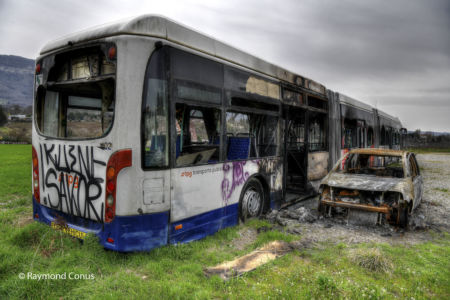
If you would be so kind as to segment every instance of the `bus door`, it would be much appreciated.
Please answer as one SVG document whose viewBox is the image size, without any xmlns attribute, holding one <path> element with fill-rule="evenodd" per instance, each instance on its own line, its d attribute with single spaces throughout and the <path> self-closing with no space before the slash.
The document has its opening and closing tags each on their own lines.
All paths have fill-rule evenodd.
<svg viewBox="0 0 450 300">
<path fill-rule="evenodd" d="M 171 171 L 171 181 L 172 185 L 171 196 L 171 218 L 170 243 L 186 242 L 198 239 L 213 233 L 226 226 L 224 218 L 224 209 L 227 205 L 227 199 L 223 199 L 222 194 L 224 167 L 220 162 L 221 126 L 221 110 L 215 107 L 203 105 L 176 103 L 175 108 L 175 125 L 176 137 L 174 137 L 175 155 L 174 167 Z"/>
<path fill-rule="evenodd" d="M 284 198 L 287 201 L 291 200 L 300 194 L 304 194 L 306 191 L 307 173 L 307 139 L 305 126 L 306 122 L 306 110 L 292 106 L 284 106 L 284 115 L 286 120 L 285 129 L 285 143 L 284 147 L 285 151 L 284 155 L 285 161 L 284 192 L 285 193 Z"/>
</svg>

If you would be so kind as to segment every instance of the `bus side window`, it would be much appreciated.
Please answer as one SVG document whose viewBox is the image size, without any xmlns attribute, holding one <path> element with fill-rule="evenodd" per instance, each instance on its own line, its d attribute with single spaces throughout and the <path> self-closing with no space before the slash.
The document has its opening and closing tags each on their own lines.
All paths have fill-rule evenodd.
<svg viewBox="0 0 450 300">
<path fill-rule="evenodd" d="M 274 116 L 260 114 L 248 113 L 226 112 L 226 126 L 228 139 L 227 150 L 227 159 L 229 160 L 255 158 L 273 156 L 277 155 L 278 133 L 278 118 Z"/>
<path fill-rule="evenodd" d="M 143 168 L 159 168 L 168 166 L 168 148 L 169 143 L 168 132 L 168 118 L 167 81 L 165 77 L 164 48 L 156 51 L 152 54 L 146 73 L 142 114 L 143 130 L 142 134 Z"/>
<path fill-rule="evenodd" d="M 209 107 L 193 106 L 181 103 L 176 103 L 176 129 L 177 133 L 176 146 L 176 166 L 196 165 L 217 163 L 220 159 L 220 132 L 221 124 L 220 119 L 221 113 L 219 109 Z"/>
</svg>

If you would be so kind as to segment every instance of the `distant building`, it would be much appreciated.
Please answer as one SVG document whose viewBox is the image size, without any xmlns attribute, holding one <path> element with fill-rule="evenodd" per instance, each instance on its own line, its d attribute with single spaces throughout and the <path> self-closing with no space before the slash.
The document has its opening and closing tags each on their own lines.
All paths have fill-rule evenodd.
<svg viewBox="0 0 450 300">
<path fill-rule="evenodd" d="M 26 115 L 20 114 L 21 115 L 17 114 L 19 115 L 10 115 L 8 116 L 8 120 L 13 122 L 16 121 L 27 122 L 31 122 L 31 117 L 27 117 Z"/>
</svg>

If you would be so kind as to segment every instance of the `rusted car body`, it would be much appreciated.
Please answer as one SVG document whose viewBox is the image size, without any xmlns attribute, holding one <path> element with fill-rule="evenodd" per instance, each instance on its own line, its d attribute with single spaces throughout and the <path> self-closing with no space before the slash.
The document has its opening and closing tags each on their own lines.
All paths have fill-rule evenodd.
<svg viewBox="0 0 450 300">
<path fill-rule="evenodd" d="M 352 210 L 372 212 L 377 214 L 376 223 L 380 224 L 385 221 L 403 227 L 407 226 L 408 216 L 419 206 L 423 193 L 423 181 L 414 153 L 399 150 L 377 149 L 356 149 L 351 151 L 338 161 L 331 171 L 321 182 L 320 186 L 319 211 L 330 216 L 336 213 L 348 214 Z"/>
</svg>

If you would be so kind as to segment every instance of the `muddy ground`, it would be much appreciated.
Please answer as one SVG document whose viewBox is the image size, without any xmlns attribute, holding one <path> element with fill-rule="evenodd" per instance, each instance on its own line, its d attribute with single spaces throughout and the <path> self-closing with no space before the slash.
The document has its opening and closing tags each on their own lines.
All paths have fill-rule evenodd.
<svg viewBox="0 0 450 300">
<path fill-rule="evenodd" d="M 317 205 L 318 197 L 308 199 L 279 211 L 273 211 L 267 214 L 266 218 L 272 222 L 273 226 L 287 232 L 302 235 L 303 239 L 313 242 L 321 242 L 325 241 L 350 243 L 373 242 L 378 243 L 383 242 L 393 244 L 413 244 L 429 240 L 441 232 L 450 232 L 450 181 L 450 154 L 419 154 L 417 158 L 424 181 L 424 195 L 420 205 L 410 218 L 408 228 L 404 229 L 396 228 L 387 224 L 382 225 L 364 224 L 370 219 L 365 219 L 364 216 L 349 218 L 339 217 L 331 218 L 319 216 L 317 212 Z M 242 233 L 245 237 L 248 233 Z"/>
</svg>

